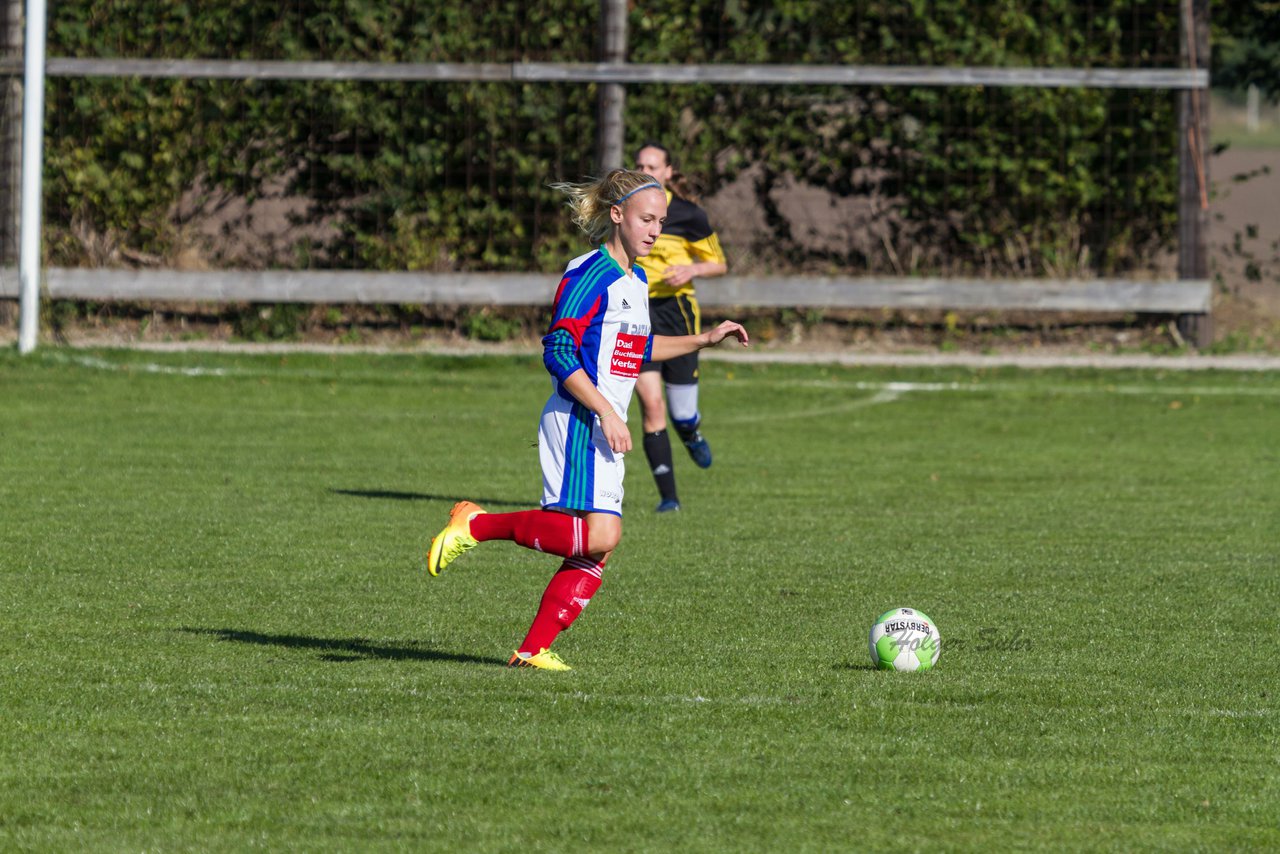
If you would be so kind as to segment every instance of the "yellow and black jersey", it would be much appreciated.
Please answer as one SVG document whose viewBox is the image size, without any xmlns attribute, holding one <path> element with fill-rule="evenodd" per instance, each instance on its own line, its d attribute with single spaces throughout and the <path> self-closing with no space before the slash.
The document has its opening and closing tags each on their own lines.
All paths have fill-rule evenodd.
<svg viewBox="0 0 1280 854">
<path fill-rule="evenodd" d="M 725 258 L 717 236 L 711 227 L 705 211 L 695 203 L 679 197 L 667 189 L 668 205 L 667 218 L 661 234 L 649 254 L 636 260 L 644 270 L 649 280 L 650 299 L 693 294 L 695 281 L 691 280 L 680 287 L 668 286 L 664 280 L 664 271 L 670 266 L 712 261 L 725 264 Z"/>
</svg>

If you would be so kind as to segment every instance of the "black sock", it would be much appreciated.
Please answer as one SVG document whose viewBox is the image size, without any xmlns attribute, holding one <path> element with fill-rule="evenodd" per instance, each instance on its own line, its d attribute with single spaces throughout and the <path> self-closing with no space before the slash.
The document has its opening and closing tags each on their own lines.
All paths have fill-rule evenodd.
<svg viewBox="0 0 1280 854">
<path fill-rule="evenodd" d="M 643 441 L 644 450 L 662 500 L 677 500 L 672 451 L 667 429 L 644 434 Z"/>
<path fill-rule="evenodd" d="M 676 430 L 680 437 L 681 441 L 686 443 L 694 439 L 698 435 L 701 422 L 700 417 L 689 424 L 675 423 Z"/>
</svg>

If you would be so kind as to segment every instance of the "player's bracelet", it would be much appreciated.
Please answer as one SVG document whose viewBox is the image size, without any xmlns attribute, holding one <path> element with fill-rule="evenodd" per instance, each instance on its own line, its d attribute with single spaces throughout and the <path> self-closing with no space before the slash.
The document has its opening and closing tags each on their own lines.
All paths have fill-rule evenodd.
<svg viewBox="0 0 1280 854">
<path fill-rule="evenodd" d="M 616 412 L 611 409 L 603 413 L 597 414 L 598 420 L 603 421 L 607 417 L 611 415 L 615 415 L 616 417 Z"/>
</svg>

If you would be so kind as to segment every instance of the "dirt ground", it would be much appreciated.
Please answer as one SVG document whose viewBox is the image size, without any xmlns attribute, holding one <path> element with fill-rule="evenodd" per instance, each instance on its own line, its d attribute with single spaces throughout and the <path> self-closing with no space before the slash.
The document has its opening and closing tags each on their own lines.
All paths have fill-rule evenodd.
<svg viewBox="0 0 1280 854">
<path fill-rule="evenodd" d="M 852 353 L 1025 353 L 1044 354 L 1166 353 L 1182 349 L 1183 342 L 1171 318 L 1121 316 L 971 313 L 962 315 L 926 311 L 797 313 L 785 311 L 749 313 L 745 318 L 763 351 L 837 350 Z M 1211 159 L 1210 267 L 1213 285 L 1213 352 L 1280 354 L 1280 150 L 1228 149 Z M 520 348 L 534 348 L 541 333 L 541 316 L 534 310 L 496 321 L 483 310 L 448 311 L 427 321 L 401 322 L 375 318 L 366 310 L 316 306 L 304 312 L 302 344 L 377 347 L 396 349 L 486 347 L 475 342 L 474 330 L 500 331 L 507 344 Z M 245 315 L 270 309 L 235 307 L 211 312 L 209 306 L 111 306 L 86 317 L 50 311 L 53 341 L 80 346 L 132 344 L 210 344 L 255 338 L 254 330 L 269 329 L 272 318 Z M 0 299 L 0 343 L 11 344 L 17 335 L 17 302 Z M 714 216 L 715 198 L 706 201 Z"/>
<path fill-rule="evenodd" d="M 1210 172 L 1213 195 L 1211 203 L 1210 248 L 1211 273 L 1216 283 L 1213 306 L 1216 342 L 1244 344 L 1255 340 L 1272 352 L 1280 352 L 1280 150 L 1245 150 L 1229 149 L 1211 159 Z"/>
</svg>

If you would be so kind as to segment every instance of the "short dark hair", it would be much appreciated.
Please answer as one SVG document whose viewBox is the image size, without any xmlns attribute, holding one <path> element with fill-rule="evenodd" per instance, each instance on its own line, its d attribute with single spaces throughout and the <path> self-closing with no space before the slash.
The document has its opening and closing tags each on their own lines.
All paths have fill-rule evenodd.
<svg viewBox="0 0 1280 854">
<path fill-rule="evenodd" d="M 700 200 L 699 194 L 691 183 L 688 177 L 684 175 L 676 164 L 670 149 L 660 142 L 653 140 L 646 140 L 636 150 L 635 155 L 638 161 L 640 151 L 646 148 L 653 148 L 662 152 L 666 160 L 666 165 L 672 168 L 672 176 L 666 183 L 673 193 L 682 198 L 696 203 Z"/>
<path fill-rule="evenodd" d="M 640 151 L 646 148 L 654 148 L 662 152 L 667 161 L 666 165 L 670 166 L 674 166 L 674 161 L 670 149 L 661 143 L 653 140 L 647 140 L 640 145 L 636 150 L 635 154 L 638 157 Z"/>
</svg>

